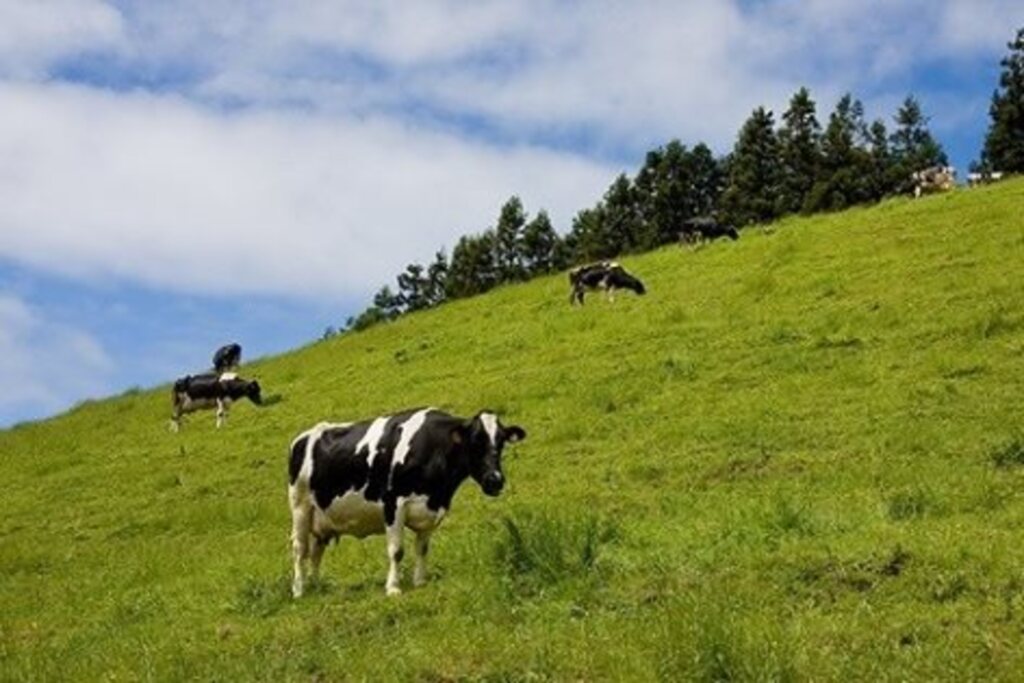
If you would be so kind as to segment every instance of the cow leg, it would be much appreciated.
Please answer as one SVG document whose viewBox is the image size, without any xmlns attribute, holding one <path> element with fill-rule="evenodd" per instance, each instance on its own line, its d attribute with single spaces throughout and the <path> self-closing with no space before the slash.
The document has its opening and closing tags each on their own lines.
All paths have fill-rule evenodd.
<svg viewBox="0 0 1024 683">
<path fill-rule="evenodd" d="M 216 427 L 219 429 L 223 424 L 226 418 L 227 410 L 226 405 L 222 399 L 217 399 L 217 416 Z"/>
<path fill-rule="evenodd" d="M 319 581 L 320 567 L 324 552 L 329 542 L 329 538 L 322 538 L 318 536 L 314 536 L 312 540 L 312 546 L 310 550 L 310 572 L 309 577 L 314 582 Z"/>
<path fill-rule="evenodd" d="M 394 519 L 386 528 L 387 549 L 390 566 L 385 588 L 387 595 L 392 596 L 401 594 L 400 581 L 400 565 L 404 552 L 402 543 L 405 518 L 405 508 L 403 500 L 399 500 L 395 506 Z"/>
<path fill-rule="evenodd" d="M 309 556 L 312 519 L 312 508 L 308 492 L 301 492 L 296 484 L 289 488 L 289 498 L 293 524 L 291 538 L 293 558 L 293 583 L 292 588 L 293 596 L 297 598 L 303 594 L 305 585 L 305 561 Z"/>
<path fill-rule="evenodd" d="M 170 423 L 170 430 L 175 433 L 179 432 L 182 413 L 182 409 L 180 401 L 178 400 L 176 395 L 172 409 L 172 415 Z"/>
<path fill-rule="evenodd" d="M 417 533 L 415 546 L 416 552 L 416 562 L 413 581 L 414 586 L 418 587 L 422 586 L 426 583 L 427 573 L 426 559 L 428 554 L 431 531 L 421 531 Z"/>
</svg>

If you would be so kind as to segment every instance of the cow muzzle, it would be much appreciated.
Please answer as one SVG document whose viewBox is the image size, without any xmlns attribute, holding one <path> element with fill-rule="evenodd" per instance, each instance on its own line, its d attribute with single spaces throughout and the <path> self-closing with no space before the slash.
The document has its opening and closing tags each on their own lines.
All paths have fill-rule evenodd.
<svg viewBox="0 0 1024 683">
<path fill-rule="evenodd" d="M 504 478 L 500 472 L 493 471 L 486 474 L 481 481 L 481 486 L 484 493 L 489 496 L 493 497 L 499 495 L 504 486 Z"/>
</svg>

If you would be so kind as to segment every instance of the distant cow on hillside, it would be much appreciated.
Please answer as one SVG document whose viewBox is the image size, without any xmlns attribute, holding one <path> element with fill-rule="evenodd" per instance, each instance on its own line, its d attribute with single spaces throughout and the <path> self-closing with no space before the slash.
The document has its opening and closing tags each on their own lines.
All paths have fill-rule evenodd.
<svg viewBox="0 0 1024 683">
<path fill-rule="evenodd" d="M 1003 172 L 993 171 L 991 172 L 973 172 L 968 174 L 967 181 L 969 186 L 976 186 L 993 182 L 996 182 L 1002 179 L 1004 175 Z"/>
<path fill-rule="evenodd" d="M 955 184 L 956 171 L 954 167 L 937 165 L 912 173 L 911 178 L 915 199 L 926 193 L 945 191 L 953 189 Z"/>
<path fill-rule="evenodd" d="M 216 407 L 217 411 L 216 425 L 219 429 L 226 418 L 230 403 L 246 397 L 259 406 L 262 402 L 260 383 L 239 378 L 233 373 L 207 373 L 186 376 L 175 381 L 172 393 L 172 407 L 171 430 L 177 432 L 180 428 L 181 419 L 184 414 Z"/>
<path fill-rule="evenodd" d="M 609 299 L 614 299 L 614 291 L 618 289 L 629 289 L 640 295 L 646 294 L 646 290 L 642 282 L 638 278 L 628 273 L 618 262 L 603 261 L 571 269 L 569 273 L 570 289 L 570 304 L 576 303 L 583 304 L 586 290 L 602 289 L 607 292 Z"/>
<path fill-rule="evenodd" d="M 241 346 L 237 343 L 231 343 L 218 348 L 213 357 L 213 366 L 215 371 L 220 372 L 224 372 L 238 366 L 240 362 L 242 351 Z"/>
<path fill-rule="evenodd" d="M 720 223 L 713 217 L 695 217 L 685 221 L 679 233 L 680 242 L 684 244 L 696 244 L 702 241 L 712 241 L 721 237 L 728 237 L 734 241 L 739 239 L 739 233 L 733 226 Z"/>
<path fill-rule="evenodd" d="M 430 538 L 450 509 L 455 492 L 468 477 L 475 480 L 487 496 L 498 496 L 505 484 L 501 460 L 504 445 L 524 440 L 526 432 L 518 426 L 504 426 L 493 412 L 483 411 L 468 420 L 431 408 L 411 410 L 354 423 L 321 423 L 297 436 L 291 443 L 288 469 L 294 570 L 292 591 L 295 598 L 304 594 L 307 559 L 310 563 L 312 578 L 316 579 L 324 551 L 330 541 L 342 535 L 361 537 L 386 533 L 389 568 L 385 589 L 388 595 L 400 594 L 399 566 L 404 556 L 403 537 L 406 526 L 416 533 L 416 563 L 413 584 L 420 587 L 426 580 L 426 559 Z"/>
</svg>

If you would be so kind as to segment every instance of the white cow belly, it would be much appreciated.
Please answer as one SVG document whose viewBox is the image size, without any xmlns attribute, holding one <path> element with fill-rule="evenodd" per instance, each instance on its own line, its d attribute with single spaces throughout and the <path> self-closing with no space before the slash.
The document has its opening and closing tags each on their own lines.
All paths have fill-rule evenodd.
<svg viewBox="0 0 1024 683">
<path fill-rule="evenodd" d="M 347 493 L 334 499 L 326 510 L 315 509 L 313 528 L 318 535 L 324 535 L 328 532 L 335 534 L 354 536 L 360 538 L 371 535 L 382 534 L 386 531 L 382 503 L 366 500 L 361 491 Z M 427 496 L 413 496 L 403 500 L 405 515 L 405 526 L 415 531 L 429 531 L 439 525 L 446 512 L 443 508 L 435 512 L 427 507 Z"/>
<path fill-rule="evenodd" d="M 216 399 L 209 398 L 207 399 L 193 399 L 185 395 L 179 395 L 181 399 L 180 403 L 182 412 L 192 412 L 200 410 L 209 409 L 215 407 L 217 403 Z"/>
<path fill-rule="evenodd" d="M 439 525 L 444 516 L 445 512 L 444 508 L 434 511 L 427 507 L 427 496 L 410 496 L 406 501 L 406 526 L 416 531 L 426 531 L 431 530 Z"/>
<path fill-rule="evenodd" d="M 317 509 L 314 520 L 314 533 L 329 531 L 337 534 L 361 537 L 385 533 L 383 503 L 366 500 L 361 492 L 349 492 L 333 500 L 326 510 Z"/>
</svg>

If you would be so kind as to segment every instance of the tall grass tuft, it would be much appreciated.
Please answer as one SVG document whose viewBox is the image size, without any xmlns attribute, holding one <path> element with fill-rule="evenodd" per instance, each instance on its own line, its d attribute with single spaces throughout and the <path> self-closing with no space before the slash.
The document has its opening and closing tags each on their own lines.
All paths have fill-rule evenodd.
<svg viewBox="0 0 1024 683">
<path fill-rule="evenodd" d="M 753 622 L 743 617 L 744 610 L 741 605 L 727 604 L 729 598 L 705 593 L 700 599 L 692 596 L 678 600 L 665 612 L 659 628 L 652 629 L 655 635 L 653 656 L 657 678 L 662 681 L 703 681 L 716 683 L 726 681 L 794 681 L 800 679 L 788 639 L 775 623 Z"/>
<path fill-rule="evenodd" d="M 990 455 L 990 459 L 994 466 L 1002 469 L 1024 465 L 1024 436 L 1018 434 L 1008 442 L 996 448 Z"/>
<path fill-rule="evenodd" d="M 887 513 L 890 520 L 895 521 L 904 521 L 922 517 L 936 507 L 936 502 L 931 492 L 919 487 L 911 489 L 899 491 L 887 498 Z"/>
<path fill-rule="evenodd" d="M 597 578 L 598 562 L 603 546 L 614 541 L 618 534 L 616 528 L 593 515 L 573 516 L 554 514 L 541 511 L 502 517 L 501 530 L 494 544 L 493 561 L 500 577 L 513 593 L 523 596 L 535 595 L 546 587 L 575 579 L 593 580 Z"/>
</svg>

